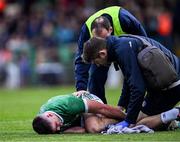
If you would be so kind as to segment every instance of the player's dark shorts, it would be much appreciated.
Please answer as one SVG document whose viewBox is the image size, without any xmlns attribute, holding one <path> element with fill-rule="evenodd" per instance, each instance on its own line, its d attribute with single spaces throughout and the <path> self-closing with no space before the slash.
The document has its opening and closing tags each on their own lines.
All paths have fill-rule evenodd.
<svg viewBox="0 0 180 142">
<path fill-rule="evenodd" d="M 142 112 L 148 115 L 153 115 L 158 114 L 165 111 L 172 109 L 180 100 L 180 85 L 177 86 L 169 90 L 163 91 L 156 91 L 148 92 L 142 105 Z"/>
</svg>

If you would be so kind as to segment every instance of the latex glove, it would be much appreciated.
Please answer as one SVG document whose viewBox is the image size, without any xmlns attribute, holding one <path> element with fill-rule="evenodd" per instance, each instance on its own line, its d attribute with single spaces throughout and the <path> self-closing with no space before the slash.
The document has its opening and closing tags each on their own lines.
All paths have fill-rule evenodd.
<svg viewBox="0 0 180 142">
<path fill-rule="evenodd" d="M 130 124 L 124 120 L 125 121 L 122 121 L 114 125 L 121 128 L 128 127 Z"/>
</svg>

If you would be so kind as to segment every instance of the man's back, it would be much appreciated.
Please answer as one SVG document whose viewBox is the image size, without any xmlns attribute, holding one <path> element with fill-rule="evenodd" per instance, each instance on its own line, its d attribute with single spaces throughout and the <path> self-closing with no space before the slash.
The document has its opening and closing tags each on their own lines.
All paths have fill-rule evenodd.
<svg viewBox="0 0 180 142">
<path fill-rule="evenodd" d="M 138 54 L 140 46 L 144 46 L 143 45 L 141 40 L 137 38 L 132 35 L 121 35 L 123 36 L 115 37 L 116 36 L 109 37 L 107 38 L 109 43 L 110 44 L 111 44 L 113 48 L 120 48 L 116 50 L 126 50 L 127 47 L 132 49 L 136 52 L 136 56 Z M 178 74 L 180 74 L 179 65 L 179 61 L 178 57 L 174 55 L 171 51 L 158 42 L 150 38 L 142 36 L 138 36 L 146 40 L 151 44 L 154 46 L 155 46 L 165 53 L 165 55 L 169 58 L 176 70 Z M 122 52 L 124 51 L 120 51 L 118 52 Z M 126 57 L 126 55 L 123 56 Z"/>
</svg>

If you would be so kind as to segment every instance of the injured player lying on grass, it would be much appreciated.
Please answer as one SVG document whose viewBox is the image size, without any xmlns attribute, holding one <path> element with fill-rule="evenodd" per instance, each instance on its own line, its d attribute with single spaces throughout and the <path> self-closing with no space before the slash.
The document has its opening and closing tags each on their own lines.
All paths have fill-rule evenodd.
<svg viewBox="0 0 180 142">
<path fill-rule="evenodd" d="M 119 107 L 115 107 L 104 104 L 102 102 L 99 98 L 94 95 L 87 92 L 83 91 L 80 96 L 76 96 L 76 94 L 72 94 L 64 95 L 57 96 L 50 99 L 40 108 L 40 111 L 38 115 L 34 118 L 33 123 L 33 129 L 39 134 L 49 134 L 62 133 L 60 132 L 67 133 L 99 133 L 105 129 L 108 125 L 112 124 L 116 127 L 115 123 L 116 123 L 123 120 L 124 119 L 126 115 Z M 177 118 L 176 114 L 165 122 L 161 120 L 161 114 L 149 117 L 143 119 L 136 124 L 140 125 L 143 124 L 153 129 L 165 123 L 167 123 Z M 111 133 L 118 133 L 113 130 L 112 129 Z M 173 112 L 174 114 L 174 110 L 170 110 L 169 112 Z M 178 108 L 178 112 L 179 114 L 179 110 Z"/>
<path fill-rule="evenodd" d="M 119 107 L 115 107 L 104 104 L 102 102 L 99 98 L 94 95 L 87 92 L 82 92 L 82 95 L 78 96 L 72 94 L 56 96 L 48 100 L 45 104 L 41 106 L 39 114 L 35 117 L 32 124 L 35 131 L 40 134 L 50 134 L 62 132 L 67 133 L 82 133 L 86 132 L 93 133 L 98 133 L 102 131 L 107 125 L 115 123 L 124 119 L 125 118 L 125 114 Z"/>
</svg>

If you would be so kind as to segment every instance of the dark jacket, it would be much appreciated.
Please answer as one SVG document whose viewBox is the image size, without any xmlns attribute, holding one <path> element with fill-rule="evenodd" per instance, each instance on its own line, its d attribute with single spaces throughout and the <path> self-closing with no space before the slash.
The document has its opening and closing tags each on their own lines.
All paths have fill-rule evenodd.
<svg viewBox="0 0 180 142">
<path fill-rule="evenodd" d="M 85 23 L 82 27 L 79 38 L 78 43 L 78 48 L 75 59 L 75 75 L 76 87 L 77 91 L 80 90 L 86 90 L 87 88 L 87 84 L 89 76 L 88 72 L 90 67 L 90 64 L 86 65 L 88 64 L 83 63 L 81 56 L 83 52 L 83 46 L 84 42 L 86 42 L 90 37 L 88 29 Z M 127 33 L 130 34 L 141 35 L 146 36 L 146 33 L 139 21 L 132 15 L 127 11 L 125 9 L 121 8 L 119 11 L 119 18 L 121 25 L 122 30 Z M 102 16 L 106 16 L 110 21 L 112 26 L 112 21 L 111 17 L 107 14 L 106 14 Z M 113 36 L 113 33 L 112 34 Z"/>
<path fill-rule="evenodd" d="M 126 37 L 120 36 L 119 38 L 114 36 L 110 36 L 107 38 L 108 50 L 108 59 L 109 63 L 114 61 L 118 63 L 121 69 L 124 76 L 124 83 L 120 100 L 119 105 L 127 108 L 127 114 L 126 121 L 132 124 L 136 122 L 137 117 L 142 105 L 143 100 L 147 87 L 143 77 L 142 72 L 138 64 L 137 59 L 138 50 L 143 46 L 142 42 L 138 39 L 133 37 Z M 179 75 L 180 75 L 179 59 L 166 48 L 164 46 L 150 38 L 140 36 L 148 41 L 153 45 L 161 49 L 169 58 L 176 70 Z"/>
</svg>

